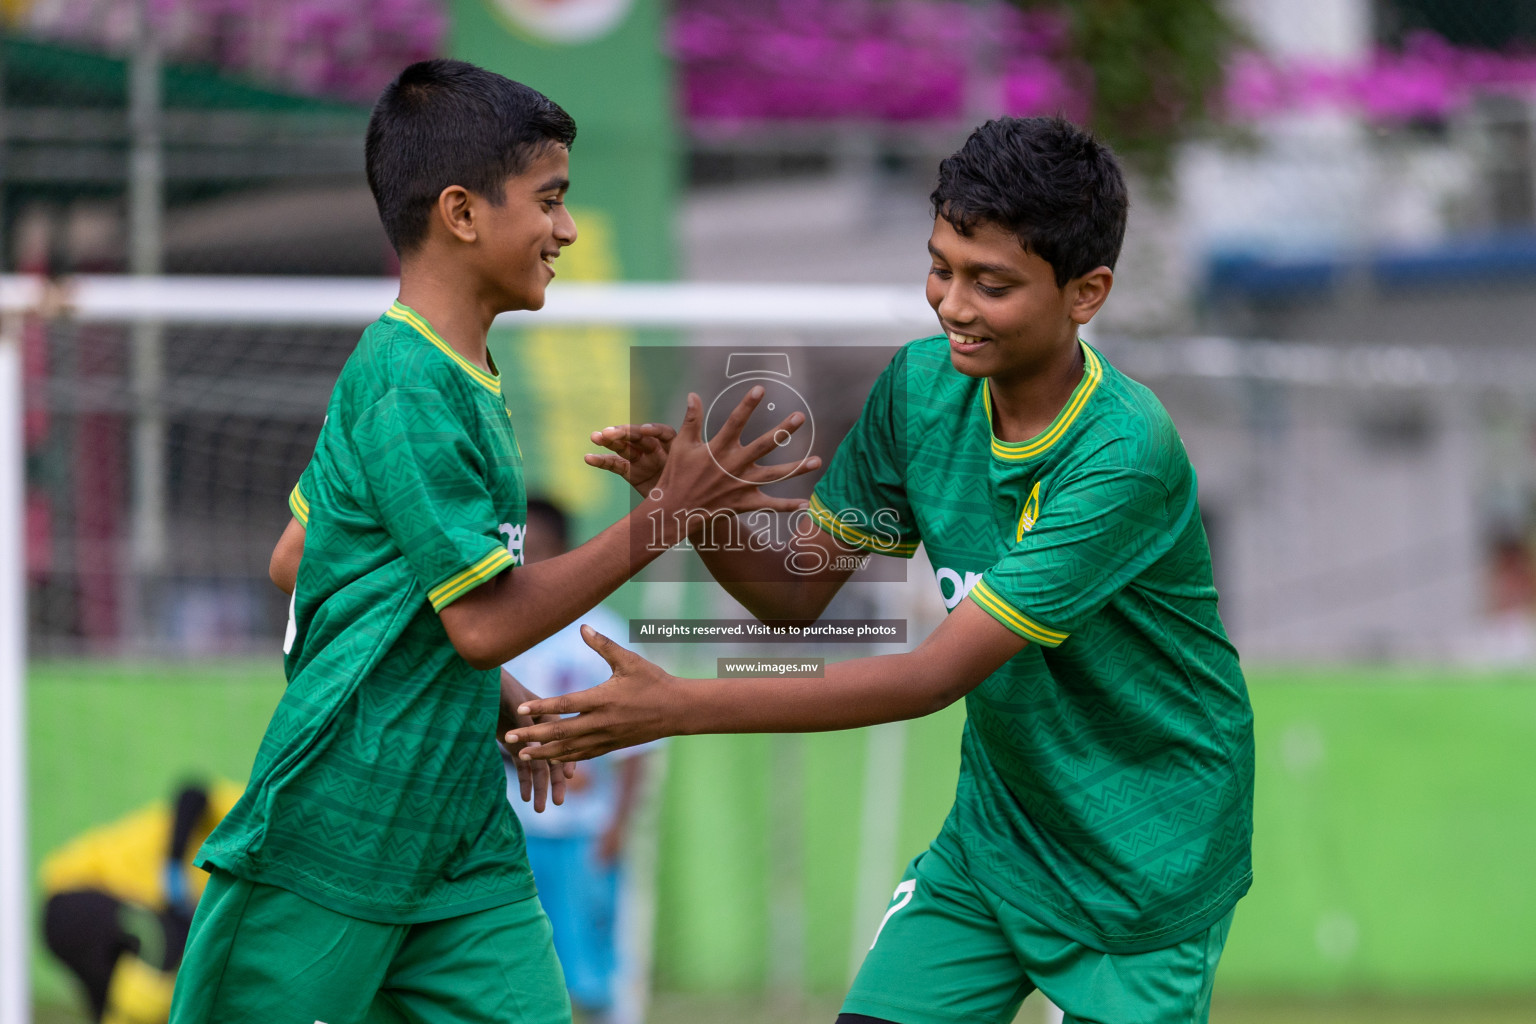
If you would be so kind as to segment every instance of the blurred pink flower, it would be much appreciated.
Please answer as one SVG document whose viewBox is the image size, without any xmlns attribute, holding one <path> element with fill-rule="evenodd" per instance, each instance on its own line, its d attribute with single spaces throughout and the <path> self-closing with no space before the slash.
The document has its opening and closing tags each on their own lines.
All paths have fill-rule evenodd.
<svg viewBox="0 0 1536 1024">
<path fill-rule="evenodd" d="M 729 0 L 681 0 L 674 9 L 669 46 L 679 65 L 684 112 L 691 118 L 718 121 L 793 119 L 917 121 L 960 119 L 976 95 L 1001 95 L 1008 110 L 1082 108 L 1067 76 L 1052 68 L 1050 59 L 1067 40 L 1064 21 L 1048 14 L 1022 13 L 1008 4 L 979 5 L 959 0 L 773 0 L 749 5 Z"/>
<path fill-rule="evenodd" d="M 1035 56 L 1025 56 L 1011 60 L 1003 80 L 1003 112 L 1014 117 L 1059 113 L 1075 120 L 1084 120 L 1088 115 L 1088 97 L 1069 80 L 1061 61 Z"/>
<path fill-rule="evenodd" d="M 1299 61 L 1283 63 L 1249 51 L 1238 55 L 1231 64 L 1225 87 L 1225 105 L 1230 116 L 1239 119 L 1260 119 L 1281 114 L 1327 110 L 1359 115 L 1380 122 L 1443 118 L 1470 104 L 1477 96 L 1489 94 L 1536 95 L 1536 56 L 1457 48 L 1433 34 L 1421 33 L 1409 38 L 1400 52 L 1378 49 L 1362 67 Z"/>
</svg>

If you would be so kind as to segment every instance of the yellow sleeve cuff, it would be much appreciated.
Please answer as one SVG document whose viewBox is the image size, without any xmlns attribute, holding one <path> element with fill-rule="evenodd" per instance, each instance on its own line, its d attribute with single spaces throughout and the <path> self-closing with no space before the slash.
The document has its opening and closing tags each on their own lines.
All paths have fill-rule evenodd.
<svg viewBox="0 0 1536 1024">
<path fill-rule="evenodd" d="M 309 503 L 305 498 L 297 484 L 290 493 L 288 504 L 294 518 L 307 528 L 309 519 L 310 507 Z"/>
<path fill-rule="evenodd" d="M 513 558 L 505 548 L 499 547 L 482 559 L 429 590 L 427 596 L 434 610 L 439 612 L 449 604 L 513 564 Z"/>
<path fill-rule="evenodd" d="M 808 512 L 822 529 L 849 546 L 882 554 L 910 558 L 915 555 L 919 541 L 894 541 L 843 522 L 823 503 L 817 495 L 812 494 Z"/>
<path fill-rule="evenodd" d="M 973 601 L 1012 631 L 1028 640 L 1047 647 L 1057 647 L 1070 637 L 1069 633 L 1053 630 L 1036 622 L 1012 606 L 987 585 L 984 579 L 975 583 L 968 595 Z"/>
</svg>

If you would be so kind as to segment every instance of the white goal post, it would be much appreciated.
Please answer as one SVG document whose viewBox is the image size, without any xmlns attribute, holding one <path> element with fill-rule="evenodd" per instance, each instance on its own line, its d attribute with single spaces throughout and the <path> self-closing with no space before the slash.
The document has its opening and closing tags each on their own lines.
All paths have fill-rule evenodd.
<svg viewBox="0 0 1536 1024">
<path fill-rule="evenodd" d="M 17 316 L 0 316 L 0 1024 L 23 1024 L 30 1019 L 29 931 L 26 824 L 25 690 L 24 685 L 26 620 L 25 615 L 23 368 Z"/>
<path fill-rule="evenodd" d="M 70 317 L 81 322 L 344 325 L 369 323 L 394 301 L 399 286 L 394 279 L 86 275 L 54 281 L 25 275 L 0 275 L 0 314 L 33 313 Z M 637 328 L 693 328 L 706 327 L 827 330 L 911 327 L 932 324 L 934 317 L 919 288 L 902 286 L 700 283 L 554 283 L 549 290 L 547 305 L 541 311 L 503 314 L 497 326 L 616 325 Z"/>
</svg>

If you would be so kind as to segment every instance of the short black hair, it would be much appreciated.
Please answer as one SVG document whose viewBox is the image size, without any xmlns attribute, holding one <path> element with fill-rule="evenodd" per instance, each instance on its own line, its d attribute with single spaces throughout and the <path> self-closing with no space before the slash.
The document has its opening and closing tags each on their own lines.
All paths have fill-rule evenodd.
<svg viewBox="0 0 1536 1024">
<path fill-rule="evenodd" d="M 533 520 L 538 519 L 550 528 L 558 539 L 562 549 L 569 549 L 570 520 L 564 509 L 553 501 L 542 497 L 528 497 L 526 504 L 526 519 L 530 526 Z"/>
<path fill-rule="evenodd" d="M 943 217 L 963 236 L 977 223 L 992 222 L 1014 233 L 1025 250 L 1038 256 L 1053 266 L 1058 287 L 1099 266 L 1115 267 L 1127 223 L 1128 197 L 1122 169 L 1112 152 L 1089 133 L 1061 117 L 1005 118 L 990 120 L 974 131 L 959 150 L 940 163 L 937 186 L 930 197 L 935 217 Z"/>
<path fill-rule="evenodd" d="M 435 58 L 409 65 L 386 87 L 372 110 L 365 141 L 366 174 L 387 236 L 398 253 L 405 254 L 425 240 L 431 211 L 443 189 L 457 184 L 498 204 L 504 201 L 505 179 L 520 172 L 549 144 L 571 147 L 576 135 L 576 123 L 561 107 L 534 89 L 466 62 Z"/>
</svg>

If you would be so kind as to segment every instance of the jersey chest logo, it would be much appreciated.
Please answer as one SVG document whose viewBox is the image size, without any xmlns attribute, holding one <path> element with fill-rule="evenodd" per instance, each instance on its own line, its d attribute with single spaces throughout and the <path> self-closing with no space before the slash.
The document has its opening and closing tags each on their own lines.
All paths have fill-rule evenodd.
<svg viewBox="0 0 1536 1024">
<path fill-rule="evenodd" d="M 524 562 L 524 544 L 526 533 L 526 526 L 521 524 L 502 523 L 498 528 L 498 532 L 506 536 L 506 543 L 507 549 L 513 560 L 514 566 L 522 566 Z"/>
<path fill-rule="evenodd" d="M 959 572 L 947 567 L 940 567 L 934 570 L 941 597 L 947 610 L 953 610 L 983 576 L 980 572 L 965 571 L 963 578 Z"/>
<path fill-rule="evenodd" d="M 1041 490 L 1039 482 L 1036 482 L 1027 498 L 1021 513 L 1016 534 L 1016 542 L 1021 541 L 1025 532 L 1031 531 L 1038 520 L 1040 515 Z"/>
</svg>

